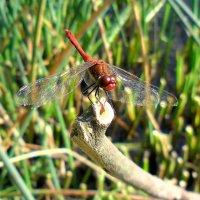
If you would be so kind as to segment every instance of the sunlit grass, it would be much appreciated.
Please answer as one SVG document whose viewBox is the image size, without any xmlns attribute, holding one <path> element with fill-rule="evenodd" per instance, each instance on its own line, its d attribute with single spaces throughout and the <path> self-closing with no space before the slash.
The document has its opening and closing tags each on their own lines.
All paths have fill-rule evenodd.
<svg viewBox="0 0 200 200">
<path fill-rule="evenodd" d="M 54 101 L 34 110 L 30 108 L 17 105 L 16 100 L 16 94 L 20 87 L 32 80 L 45 77 L 52 74 L 62 72 L 83 62 L 80 56 L 65 36 L 65 29 L 69 29 L 76 35 L 85 51 L 93 57 L 104 59 L 107 63 L 111 59 L 115 65 L 131 72 L 143 79 L 148 75 L 151 82 L 158 86 L 162 90 L 166 90 L 176 95 L 178 99 L 178 107 L 168 106 L 164 103 L 149 111 L 150 115 L 146 112 L 146 108 L 129 104 L 113 103 L 116 113 L 116 117 L 107 133 L 122 151 L 147 171 L 169 180 L 185 188 L 199 192 L 199 154 L 200 148 L 198 142 L 200 138 L 200 99 L 199 95 L 200 87 L 200 55 L 199 19 L 198 0 L 193 0 L 186 6 L 182 0 L 170 1 L 155 1 L 142 1 L 137 6 L 141 21 L 137 21 L 131 2 L 116 3 L 109 0 L 99 4 L 89 1 L 41 1 L 40 5 L 33 1 L 0 1 L 0 8 L 0 111 L 0 143 L 6 153 L 0 160 L 4 162 L 4 166 L 0 165 L 0 197 L 20 196 L 20 191 L 28 195 L 34 194 L 41 198 L 45 196 L 57 196 L 52 190 L 62 190 L 56 198 L 63 199 L 68 188 L 68 195 L 79 197 L 86 195 L 102 198 L 121 198 L 127 195 L 141 194 L 140 192 L 103 174 L 95 167 L 89 164 L 89 160 L 80 159 L 72 153 L 67 153 L 51 156 L 47 153 L 36 157 L 28 157 L 13 164 L 8 158 L 17 158 L 22 154 L 60 148 L 65 148 L 84 156 L 70 140 L 71 126 L 76 116 L 90 105 L 90 101 L 82 95 L 79 87 L 67 97 L 60 100 Z M 149 73 L 145 75 L 144 62 L 144 55 L 142 54 L 141 37 L 144 37 L 149 66 Z M 15 182 L 10 181 L 12 176 L 22 178 Z M 143 35 L 139 32 L 137 23 L 141 23 Z M 19 174 L 13 174 L 13 165 L 17 168 Z M 131 157 L 131 151 L 137 152 L 135 158 Z"/>
</svg>

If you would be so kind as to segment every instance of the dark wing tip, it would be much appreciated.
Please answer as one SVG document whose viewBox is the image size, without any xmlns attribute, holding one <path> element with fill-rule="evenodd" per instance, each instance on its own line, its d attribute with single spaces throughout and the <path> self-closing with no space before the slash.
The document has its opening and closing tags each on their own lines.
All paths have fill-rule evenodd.
<svg viewBox="0 0 200 200">
<path fill-rule="evenodd" d="M 162 102 L 166 103 L 166 105 L 175 106 L 179 105 L 178 104 L 178 100 L 175 95 L 172 94 L 165 91 L 165 95 L 161 97 L 160 102 L 158 103 L 162 104 Z"/>
<path fill-rule="evenodd" d="M 17 93 L 15 99 L 17 103 L 17 104 L 22 105 L 26 104 L 24 102 L 24 96 L 23 91 L 25 88 L 25 86 L 24 86 L 21 88 L 20 89 Z"/>
</svg>

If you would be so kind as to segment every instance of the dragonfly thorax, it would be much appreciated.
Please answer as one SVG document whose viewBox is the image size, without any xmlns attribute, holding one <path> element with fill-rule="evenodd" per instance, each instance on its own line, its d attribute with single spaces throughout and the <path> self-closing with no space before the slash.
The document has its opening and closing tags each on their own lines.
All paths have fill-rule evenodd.
<svg viewBox="0 0 200 200">
<path fill-rule="evenodd" d="M 116 78 L 112 75 L 104 75 L 100 77 L 99 80 L 99 86 L 105 90 L 105 91 L 109 91 L 115 88 L 116 86 Z"/>
</svg>

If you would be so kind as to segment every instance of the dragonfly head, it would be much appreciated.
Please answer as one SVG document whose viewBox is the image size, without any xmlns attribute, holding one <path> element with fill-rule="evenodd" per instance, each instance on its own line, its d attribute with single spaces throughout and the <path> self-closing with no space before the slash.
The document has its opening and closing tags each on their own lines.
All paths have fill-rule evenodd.
<svg viewBox="0 0 200 200">
<path fill-rule="evenodd" d="M 100 77 L 99 80 L 99 86 L 105 90 L 105 91 L 109 91 L 115 88 L 116 86 L 116 78 L 112 75 L 104 75 Z"/>
</svg>

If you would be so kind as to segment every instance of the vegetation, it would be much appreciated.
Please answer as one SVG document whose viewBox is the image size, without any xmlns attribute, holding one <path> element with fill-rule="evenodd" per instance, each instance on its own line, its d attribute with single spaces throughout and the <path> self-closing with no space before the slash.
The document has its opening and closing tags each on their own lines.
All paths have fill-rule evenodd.
<svg viewBox="0 0 200 200">
<path fill-rule="evenodd" d="M 198 0 L 185 1 L 181 0 L 123 1 L 79 1 L 48 1 L 44 0 L 38 1 L 10 1 L 0 0 L 0 7 L 0 128 L 0 157 L 4 164 L 0 163 L 0 198 L 10 199 L 22 195 L 21 191 L 29 199 L 33 199 L 32 194 L 37 199 L 42 199 L 50 197 L 57 199 L 63 199 L 67 196 L 78 198 L 113 199 L 131 198 L 136 195 L 146 195 L 140 191 L 114 179 L 107 175 L 97 166 L 89 161 L 76 145 L 72 144 L 69 137 L 72 124 L 77 115 L 89 106 L 90 102 L 86 97 L 82 96 L 80 87 L 66 97 L 61 100 L 50 102 L 37 109 L 17 105 L 15 97 L 20 87 L 37 79 L 65 71 L 70 67 L 83 63 L 83 60 L 65 36 L 65 28 L 69 29 L 76 35 L 85 51 L 93 57 L 102 59 L 126 70 L 160 87 L 161 91 L 164 89 L 176 95 L 178 99 L 178 107 L 171 107 L 163 104 L 146 112 L 146 108 L 129 104 L 113 103 L 116 113 L 115 119 L 112 123 L 108 133 L 119 149 L 126 155 L 147 171 L 191 191 L 200 192 L 200 85 L 200 4 Z"/>
</svg>

